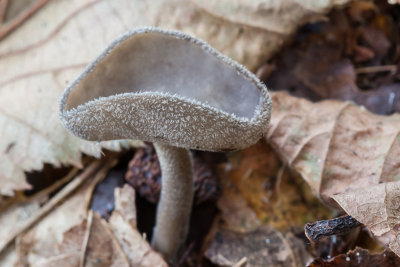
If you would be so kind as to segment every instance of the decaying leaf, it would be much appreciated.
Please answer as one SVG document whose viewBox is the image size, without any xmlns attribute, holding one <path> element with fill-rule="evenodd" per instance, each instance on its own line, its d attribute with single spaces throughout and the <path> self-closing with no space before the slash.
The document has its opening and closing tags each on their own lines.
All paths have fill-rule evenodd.
<svg viewBox="0 0 400 267">
<path fill-rule="evenodd" d="M 291 234 L 284 235 L 271 227 L 264 226 L 247 233 L 240 233 L 227 230 L 219 230 L 215 235 L 210 246 L 207 250 L 205 256 L 212 262 L 221 266 L 235 266 L 240 260 L 245 261 L 245 267 L 262 266 L 268 267 L 271 266 L 304 266 L 310 260 L 310 256 L 306 250 L 303 242 Z"/>
<path fill-rule="evenodd" d="M 273 97 L 273 114 L 267 139 L 289 165 L 300 173 L 317 195 L 321 197 L 327 203 L 340 206 L 350 215 L 368 227 L 377 239 L 389 246 L 396 253 L 400 256 L 400 240 L 398 236 L 400 187 L 398 180 L 400 176 L 400 115 L 384 116 L 375 115 L 349 102 L 325 101 L 313 104 L 309 101 L 292 97 L 285 93 L 274 93 Z"/>
<path fill-rule="evenodd" d="M 326 202 L 334 204 L 330 197 L 345 190 L 377 184 L 381 182 L 396 181 L 400 176 L 399 136 L 400 126 L 400 115 L 384 116 L 375 115 L 349 102 L 329 101 L 324 101 L 313 104 L 306 100 L 292 97 L 285 93 L 274 93 L 273 97 L 273 114 L 270 128 L 267 135 L 267 139 L 285 161 L 293 168 L 299 172 L 317 194 Z"/>
<path fill-rule="evenodd" d="M 207 239 L 211 241 L 207 245 L 206 257 L 214 263 L 225 266 L 266 266 L 290 266 L 290 264 L 298 264 L 292 266 L 303 266 L 309 258 L 308 253 L 304 253 L 305 242 L 292 238 L 294 229 L 302 229 L 306 221 L 320 216 L 327 217 L 331 216 L 331 210 L 323 206 L 318 199 L 313 196 L 307 184 L 298 177 L 290 176 L 287 168 L 283 167 L 277 156 L 269 145 L 264 140 L 255 145 L 244 150 L 228 154 L 228 162 L 220 165 L 219 174 L 221 180 L 222 194 L 217 203 L 220 213 L 213 226 Z M 240 265 L 244 260 L 247 265 Z"/>
<path fill-rule="evenodd" d="M 350 267 L 354 266 L 363 267 L 369 267 L 374 266 L 385 267 L 400 266 L 400 258 L 396 256 L 392 251 L 386 250 L 380 253 L 376 254 L 371 254 L 367 249 L 357 248 L 345 254 L 341 254 L 331 259 L 327 260 L 320 259 L 316 259 L 311 263 L 306 266 L 311 267 Z"/>
<path fill-rule="evenodd" d="M 329 218 L 332 214 L 331 210 L 321 204 L 319 200 L 315 198 L 306 183 L 299 178 L 289 175 L 288 169 L 281 165 L 277 155 L 266 142 L 259 142 L 259 143 L 245 150 L 229 154 L 228 163 L 223 165 L 219 173 L 221 178 L 222 190 L 222 195 L 218 201 L 218 206 L 221 212 L 221 218 L 229 228 L 238 231 L 248 231 L 258 227 L 261 221 L 270 225 L 281 231 L 286 231 L 291 228 L 296 226 L 302 229 L 305 223 L 316 218 Z"/>
<path fill-rule="evenodd" d="M 141 26 L 150 25 L 181 30 L 204 39 L 225 54 L 253 69 L 270 56 L 299 24 L 326 11 L 334 5 L 347 2 L 347 0 L 333 0 L 317 4 L 313 1 L 289 1 L 285 4 L 277 4 L 272 0 L 257 1 L 255 5 L 249 8 L 245 1 L 226 6 L 232 11 L 216 16 L 208 11 L 214 10 L 214 6 L 206 6 L 198 1 L 194 3 L 181 0 L 166 1 L 90 0 L 80 1 L 79 0 L 51 1 L 15 31 L 0 43 L 0 128 L 2 132 L 0 143 L 0 180 L 3 185 L 0 194 L 12 195 L 14 191 L 29 188 L 25 180 L 23 171 L 41 169 L 44 162 L 56 165 L 63 164 L 72 164 L 80 166 L 80 152 L 99 156 L 101 146 L 80 140 L 66 132 L 59 122 L 57 104 L 64 87 L 111 41 L 126 30 Z M 279 25 L 285 25 L 286 32 L 274 32 L 269 30 L 278 23 L 261 14 L 266 11 L 275 15 Z M 242 19 L 246 17 L 257 17 L 257 25 L 249 24 Z M 231 20 L 232 14 L 240 14 L 239 21 Z M 119 143 L 108 143 L 107 147 L 119 148 Z M 261 23 L 264 27 L 258 27 Z"/>
<path fill-rule="evenodd" d="M 392 14 L 393 7 L 383 1 L 354 1 L 342 10 L 335 10 L 329 13 L 326 20 L 320 23 L 309 24 L 296 32 L 296 36 L 290 45 L 282 49 L 277 57 L 258 71 L 261 77 L 269 87 L 278 90 L 290 90 L 292 95 L 303 97 L 315 101 L 325 99 L 350 100 L 378 114 L 391 114 L 395 112 L 400 112 L 400 100 L 397 65 L 398 61 L 398 56 L 395 48 L 398 44 L 398 32 L 396 26 L 397 17 Z"/>
</svg>

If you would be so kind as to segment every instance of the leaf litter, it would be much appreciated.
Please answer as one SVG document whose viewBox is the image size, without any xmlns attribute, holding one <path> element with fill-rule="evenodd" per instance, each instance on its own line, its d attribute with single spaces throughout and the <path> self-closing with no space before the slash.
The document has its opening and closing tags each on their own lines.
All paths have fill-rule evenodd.
<svg viewBox="0 0 400 267">
<path fill-rule="evenodd" d="M 398 179 L 400 118 L 397 113 L 390 116 L 381 116 L 370 113 L 363 107 L 357 107 L 353 103 L 327 100 L 313 104 L 305 99 L 299 99 L 277 92 L 273 97 L 274 113 L 267 139 L 285 162 L 302 175 L 314 192 L 318 196 L 327 204 L 341 208 L 368 228 L 376 239 L 400 255 L 398 235 L 396 205 L 399 192 L 396 187 Z M 286 89 L 295 95 L 304 97 L 313 101 L 330 98 L 353 101 L 376 113 L 389 114 L 398 111 L 398 77 L 397 73 L 398 51 L 396 24 L 397 10 L 382 1 L 370 2 L 359 1 L 351 3 L 344 11 L 333 11 L 326 22 L 309 25 L 302 29 L 291 46 L 281 52 L 280 56 L 263 67 L 267 84 L 278 89 Z"/>
<path fill-rule="evenodd" d="M 366 226 L 380 241 L 399 254 L 397 234 L 398 228 L 397 202 L 398 141 L 394 137 L 398 131 L 398 116 L 384 117 L 373 115 L 350 103 L 329 101 L 315 104 L 281 94 L 273 94 L 280 102 L 273 117 L 278 117 L 268 134 L 268 140 L 288 166 L 299 172 L 315 193 L 330 205 L 339 206 Z M 293 249 L 305 251 L 300 231 L 306 222 L 336 216 L 332 210 L 323 206 L 314 198 L 303 182 L 295 178 L 265 144 L 257 144 L 258 148 L 233 154 L 219 173 L 223 190 L 218 206 L 220 211 L 208 236 L 208 245 L 204 245 L 207 258 L 218 264 L 228 263 L 238 266 L 253 264 L 256 255 L 268 255 L 273 264 L 295 259 Z M 0 43 L 1 64 L 8 64 L 5 80 L 0 80 L 0 90 L 7 93 L 7 102 L 18 101 L 24 107 L 41 110 L 56 110 L 56 107 L 47 107 L 45 102 L 54 103 L 63 88 L 59 81 L 72 79 L 97 51 L 123 29 L 137 24 L 121 8 L 109 15 L 110 3 L 106 1 L 76 3 L 71 1 L 47 5 L 20 28 Z M 0 258 L 28 265 L 68 262 L 90 265 L 99 260 L 108 265 L 140 264 L 166 264 L 151 248 L 136 228 L 135 212 L 123 214 L 117 204 L 122 194 L 128 199 L 123 203 L 131 203 L 133 196 L 116 192 L 116 207 L 108 223 L 87 209 L 95 186 L 102 178 L 98 177 L 91 183 L 86 182 L 65 201 L 31 228 L 10 236 L 12 241 L 16 234 L 16 242 L 7 248 Z M 346 9 L 352 21 L 362 25 L 348 41 L 346 52 L 352 61 L 346 61 L 332 49 L 316 47 L 309 49 L 302 58 L 291 61 L 298 62 L 287 81 L 298 81 L 309 90 L 299 94 L 316 99 L 333 98 L 358 101 L 377 113 L 389 114 L 397 110 L 396 69 L 394 65 L 396 58 L 386 44 L 394 39 L 389 17 L 373 4 L 361 4 L 357 2 Z M 254 69 L 268 58 L 291 34 L 281 32 L 269 34 L 271 25 L 254 15 L 254 5 L 232 3 L 232 13 L 225 14 L 217 3 L 210 2 L 210 7 L 193 0 L 186 10 L 175 0 L 169 7 L 179 20 L 168 22 L 166 16 L 159 16 L 163 1 L 155 1 L 152 7 L 137 6 L 137 11 L 147 15 L 142 23 L 168 26 L 199 35 L 225 53 Z M 37 140 L 46 154 L 23 154 L 31 141 L 20 143 L 26 136 L 12 139 L 7 134 L 3 146 L 6 157 L 0 169 L 3 195 L 29 187 L 24 178 L 23 170 L 41 169 L 43 162 L 74 164 L 81 168 L 80 151 L 99 156 L 100 147 L 93 148 L 66 137 L 52 121 L 45 126 L 36 124 L 31 118 L 20 118 L 9 115 L 19 113 L 12 109 L 10 113 L 2 112 L 6 124 L 18 122 L 15 129 L 31 128 L 39 134 L 29 134 L 26 140 Z M 70 37 L 77 27 L 81 30 L 94 29 L 87 37 L 96 42 L 93 51 L 82 55 L 77 54 L 74 58 L 84 58 L 82 62 L 63 62 L 59 65 L 43 60 L 40 70 L 45 76 L 57 75 L 56 81 L 29 76 L 31 64 L 22 65 L 20 69 L 12 67 L 26 57 L 35 62 L 35 54 L 53 57 L 51 53 L 41 54 L 40 50 L 77 52 L 77 46 L 85 47 L 77 37 L 77 44 L 67 50 L 54 40 Z M 281 246 L 284 255 L 291 251 L 291 256 L 282 258 L 260 245 L 252 252 L 225 254 L 229 243 L 250 240 L 255 232 L 281 237 L 274 245 Z M 315 6 L 311 13 L 307 2 L 302 3 L 298 14 L 289 16 L 289 32 L 293 31 L 299 26 L 298 21 L 321 18 L 322 11 L 340 2 L 331 1 L 327 6 Z M 88 24 L 72 25 L 68 22 L 99 14 L 113 19 L 117 13 L 125 25 L 117 23 L 106 32 L 97 25 Z M 46 101 L 30 105 L 10 91 L 22 90 L 24 84 L 37 84 L 40 88 L 32 93 L 32 100 L 36 96 L 45 97 Z M 32 209 L 17 203 L 14 218 L 26 207 L 34 217 L 49 201 L 47 194 L 31 203 Z M 50 129 L 67 145 L 56 151 L 45 129 Z M 44 21 L 44 27 L 28 41 L 25 33 L 34 30 L 34 21 Z M 51 24 L 46 24 L 48 14 L 62 6 L 66 16 L 56 16 Z M 205 35 L 208 24 L 216 27 L 212 37 Z M 266 70 L 272 75 L 267 79 L 273 83 L 277 76 L 267 64 Z M 278 7 L 265 4 L 257 7 L 264 12 Z M 322 65 L 314 59 L 319 55 L 329 55 Z M 58 88 L 54 94 L 44 94 L 41 88 Z M 97 244 L 104 244 L 113 254 L 103 253 Z M 293 89 L 293 85 L 281 83 L 276 88 Z M 381 220 L 377 226 L 370 214 L 377 214 Z M 379 89 L 363 92 L 368 83 Z M 290 7 L 297 3 L 288 1 L 278 8 Z M 250 244 L 245 243 L 238 251 L 248 251 Z M 372 20 L 363 14 L 372 11 L 374 15 Z M 273 43 L 268 49 L 260 49 L 267 42 Z M 232 38 L 236 41 L 233 46 L 225 46 Z M 120 0 L 118 6 L 129 5 L 126 1 Z M 259 29 L 257 23 L 265 23 L 265 28 Z M 375 197 L 367 199 L 362 198 L 367 193 Z M 349 25 L 335 26 L 341 31 Z M 309 259 L 309 254 L 305 253 L 301 260 Z M 13 180 L 8 179 L 10 173 L 15 174 Z M 178 16 L 186 11 L 190 16 Z M 52 30 L 55 36 L 47 39 Z M 2 205 L 11 198 L 3 198 Z M 317 76 L 309 70 L 318 70 Z M 119 149 L 119 145 L 113 144 L 114 149 Z M 137 240 L 133 244 L 125 240 Z M 9 166 L 17 167 L 10 172 Z M 247 17 L 256 18 L 248 22 Z M 377 38 L 383 42 L 375 44 Z M 374 68 L 383 64 L 385 68 Z M 294 237 L 294 248 L 290 245 Z"/>
</svg>

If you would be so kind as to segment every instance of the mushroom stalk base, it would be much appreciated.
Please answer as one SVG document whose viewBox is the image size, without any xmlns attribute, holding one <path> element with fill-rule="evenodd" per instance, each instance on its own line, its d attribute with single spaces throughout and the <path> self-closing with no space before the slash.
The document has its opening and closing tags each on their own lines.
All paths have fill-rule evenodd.
<svg viewBox="0 0 400 267">
<path fill-rule="evenodd" d="M 193 171 L 191 158 L 188 150 L 167 145 L 161 144 L 154 144 L 159 160 L 161 168 L 162 180 L 162 184 L 161 195 L 157 210 L 156 222 L 153 234 L 152 243 L 153 248 L 164 256 L 168 260 L 174 262 L 186 239 L 189 226 L 189 222 L 193 199 L 194 192 Z"/>
</svg>

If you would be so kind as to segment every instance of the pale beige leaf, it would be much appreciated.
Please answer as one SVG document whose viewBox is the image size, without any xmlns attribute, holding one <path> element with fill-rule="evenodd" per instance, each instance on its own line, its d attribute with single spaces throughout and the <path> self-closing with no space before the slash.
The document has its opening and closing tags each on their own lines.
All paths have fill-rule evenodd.
<svg viewBox="0 0 400 267">
<path fill-rule="evenodd" d="M 29 188 L 24 176 L 24 171 L 36 170 L 41 168 L 44 162 L 56 165 L 63 164 L 72 164 L 79 166 L 81 152 L 99 157 L 101 145 L 96 145 L 79 139 L 67 133 L 61 125 L 58 118 L 58 100 L 65 86 L 77 76 L 87 64 L 99 54 L 108 43 L 127 30 L 141 26 L 156 26 L 181 30 L 205 40 L 225 54 L 253 69 L 268 58 L 288 37 L 288 33 L 292 32 L 302 23 L 326 11 L 335 4 L 349 1 L 347 0 L 335 0 L 312 4 L 312 1 L 282 1 L 283 5 L 273 0 L 254 1 L 255 5 L 250 5 L 246 2 L 234 2 L 222 16 L 216 16 L 208 11 L 215 9 L 211 1 L 207 6 L 202 2 L 195 3 L 182 0 L 156 0 L 152 1 L 132 0 L 61 0 L 51 1 L 19 28 L 0 43 L 0 131 L 2 135 L 0 142 L 0 181 L 3 185 L 0 194 L 11 195 L 14 190 L 21 190 Z M 266 8 L 274 17 L 262 16 Z M 283 31 L 269 29 L 281 24 Z M 107 144 L 118 150 L 119 143 Z M 248 23 L 249 19 L 257 18 L 254 23 Z M 222 12 L 220 6 L 217 11 Z"/>
<path fill-rule="evenodd" d="M 3 225 L 0 228 L 0 251 L 5 247 L 6 243 L 10 237 L 16 235 L 24 225 L 31 217 L 36 215 L 39 211 L 42 200 L 40 199 L 35 199 L 29 202 L 18 203 L 9 207 L 4 211 L 0 213 L 0 225 Z"/>
<path fill-rule="evenodd" d="M 191 0 L 197 5 L 213 16 L 227 21 L 231 23 L 242 24 L 244 27 L 257 28 L 268 32 L 277 34 L 277 38 L 283 41 L 287 35 L 292 34 L 301 23 L 321 19 L 325 13 L 333 7 L 346 4 L 348 0 L 331 0 L 325 1 L 303 0 L 270 1 L 264 0 L 213 0 L 209 1 Z"/>
<path fill-rule="evenodd" d="M 4 250 L 0 253 L 0 267 L 5 267 L 16 266 L 17 260 L 17 252 L 15 248 L 15 245 L 10 245 Z"/>
<path fill-rule="evenodd" d="M 137 226 L 136 214 L 135 199 L 135 193 L 134 189 L 126 184 L 123 188 L 116 188 L 114 193 L 115 197 L 115 211 L 117 211 L 121 213 L 126 221 L 134 228 L 138 227 Z"/>
<path fill-rule="evenodd" d="M 166 267 L 168 266 L 160 255 L 151 248 L 149 244 L 136 229 L 136 220 L 133 214 L 136 215 L 135 198 L 135 190 L 131 187 L 125 184 L 124 188 L 115 188 L 115 199 L 116 207 L 108 223 L 100 218 L 98 214 L 89 213 L 88 217 L 64 232 L 62 242 L 53 248 L 57 253 L 42 258 L 34 262 L 33 266 L 77 266 L 84 261 L 84 266 L 145 266 L 151 267 L 154 266 Z"/>
<path fill-rule="evenodd" d="M 63 240 L 63 233 L 75 225 L 82 223 L 86 218 L 87 209 L 86 204 L 87 194 L 90 193 L 91 186 L 90 182 L 86 182 L 75 194 L 70 197 L 53 211 L 39 222 L 22 236 L 19 243 L 19 249 L 21 252 L 19 256 L 19 261 L 34 264 L 60 254 L 57 247 Z"/>
</svg>

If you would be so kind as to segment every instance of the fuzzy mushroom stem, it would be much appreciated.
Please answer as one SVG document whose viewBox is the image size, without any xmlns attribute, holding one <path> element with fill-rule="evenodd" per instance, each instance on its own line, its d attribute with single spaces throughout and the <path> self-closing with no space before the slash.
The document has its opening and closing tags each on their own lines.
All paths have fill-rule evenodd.
<svg viewBox="0 0 400 267">
<path fill-rule="evenodd" d="M 162 187 L 160 200 L 157 209 L 156 223 L 153 234 L 152 243 L 153 248 L 162 254 L 166 259 L 175 260 L 186 239 L 189 226 L 189 222 L 194 193 L 193 173 L 192 162 L 188 149 L 185 149 L 163 144 L 155 143 L 154 145 L 160 162 L 162 178 Z"/>
</svg>

